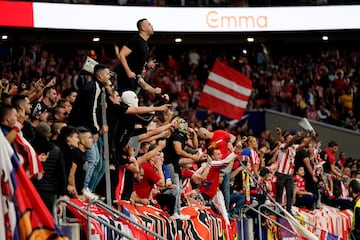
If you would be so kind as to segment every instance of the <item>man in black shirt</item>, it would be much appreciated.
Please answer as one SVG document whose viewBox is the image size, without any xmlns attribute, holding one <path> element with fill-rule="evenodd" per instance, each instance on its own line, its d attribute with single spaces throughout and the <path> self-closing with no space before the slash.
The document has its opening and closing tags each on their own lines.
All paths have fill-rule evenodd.
<svg viewBox="0 0 360 240">
<path fill-rule="evenodd" d="M 135 35 L 126 42 L 120 50 L 119 50 L 118 46 L 115 46 L 115 52 L 120 62 L 121 67 L 118 73 L 118 89 L 121 97 L 122 92 L 129 90 L 137 92 L 139 87 L 145 90 L 155 94 L 161 94 L 161 88 L 155 88 L 145 82 L 143 78 L 146 70 L 155 68 L 156 64 L 158 63 L 154 60 L 147 62 L 148 54 L 148 46 L 147 41 L 154 33 L 153 28 L 151 24 L 148 20 L 144 18 L 137 21 L 138 34 Z"/>
<path fill-rule="evenodd" d="M 315 177 L 314 166 L 314 162 L 312 158 L 311 160 L 309 149 L 309 147 L 313 147 L 309 143 L 307 146 L 300 150 L 296 152 L 294 172 L 296 173 L 300 167 L 304 167 L 305 176 L 304 174 L 305 184 L 305 189 L 307 192 L 311 192 L 315 198 L 315 203 L 317 199 L 319 194 L 317 184 L 318 180 L 316 176 Z M 312 209 L 316 206 L 311 206 L 308 210 L 314 210 Z"/>
</svg>

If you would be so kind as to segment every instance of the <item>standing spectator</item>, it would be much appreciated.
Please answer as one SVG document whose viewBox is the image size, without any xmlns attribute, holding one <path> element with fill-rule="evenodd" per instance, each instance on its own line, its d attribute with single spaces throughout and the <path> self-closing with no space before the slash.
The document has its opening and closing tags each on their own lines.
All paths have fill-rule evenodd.
<svg viewBox="0 0 360 240">
<path fill-rule="evenodd" d="M 311 143 L 304 143 L 304 148 L 296 152 L 295 161 L 295 169 L 300 169 L 302 166 L 303 170 L 302 169 L 303 174 L 302 177 L 304 178 L 305 186 L 304 186 L 306 190 L 307 191 L 312 193 L 314 197 L 317 197 L 318 190 L 317 185 L 318 180 L 316 176 L 316 174 L 314 170 L 315 165 L 313 160 L 310 155 L 311 152 L 313 152 L 313 144 Z M 307 141 L 305 138 L 301 141 Z"/>
<path fill-rule="evenodd" d="M 29 177 L 35 177 L 39 179 L 43 173 L 43 169 L 38 155 L 35 151 L 30 143 L 24 138 L 21 130 L 23 126 L 23 122 L 25 118 L 25 108 L 20 108 L 18 112 L 13 106 L 9 105 L 5 105 L 0 108 L 0 127 L 3 133 L 7 140 L 12 146 L 17 154 L 21 156 L 22 160 L 22 164 Z"/>
<path fill-rule="evenodd" d="M 189 67 L 193 69 L 198 67 L 200 58 L 200 56 L 196 49 L 194 48 L 192 48 L 189 52 L 188 57 L 189 63 L 188 61 Z"/>
<path fill-rule="evenodd" d="M 336 167 L 336 157 L 335 155 L 338 150 L 338 145 L 335 141 L 331 141 L 328 143 L 328 147 L 324 149 L 325 150 L 321 153 L 321 157 L 325 162 L 324 167 L 324 171 L 331 174 L 336 178 L 340 179 L 342 178 L 342 174 L 341 173 Z"/>
<path fill-rule="evenodd" d="M 166 146 L 164 150 L 164 162 L 167 166 L 172 177 L 172 182 L 178 186 L 180 186 L 179 176 L 180 170 L 180 159 L 182 158 L 186 159 L 187 163 L 197 162 L 201 159 L 198 154 L 192 154 L 186 151 L 186 146 L 194 149 L 198 149 L 198 143 L 197 136 L 196 132 L 192 129 L 188 127 L 188 123 L 182 118 L 178 118 L 176 124 L 175 130 L 167 140 Z M 188 134 L 188 130 L 190 136 L 189 140 Z"/>
<path fill-rule="evenodd" d="M 16 109 L 18 111 L 23 110 L 25 113 L 26 118 L 23 123 L 24 127 L 23 125 L 22 131 L 24 138 L 30 141 L 34 138 L 35 132 L 34 128 L 32 126 L 30 120 L 29 122 L 29 118 L 31 115 L 31 110 L 32 106 L 28 97 L 24 95 L 14 95 L 11 100 L 12 104 Z"/>
<path fill-rule="evenodd" d="M 138 99 L 136 95 L 133 91 L 125 91 L 122 99 L 117 91 L 113 91 L 110 97 L 111 102 L 109 102 L 107 114 L 108 114 L 109 133 L 110 139 L 110 149 L 116 157 L 116 151 L 121 151 L 128 143 L 130 138 L 138 135 L 144 132 L 146 132 L 146 128 L 141 128 L 135 129 L 136 123 L 147 124 L 149 123 L 140 119 L 138 115 L 150 113 L 156 111 L 162 112 L 167 110 L 172 105 L 168 104 L 165 104 L 161 106 L 138 106 Z M 139 151 L 135 148 L 135 152 Z"/>
<path fill-rule="evenodd" d="M 53 87 L 45 87 L 45 89 L 43 91 L 42 100 L 34 104 L 32 108 L 32 113 L 34 116 L 34 112 L 39 111 L 37 110 L 45 108 L 52 114 L 53 109 L 56 105 L 58 100 L 58 96 L 55 88 Z"/>
<path fill-rule="evenodd" d="M 53 117 L 53 121 L 56 122 L 67 122 L 68 116 L 69 113 L 68 113 L 64 107 L 61 107 L 59 106 L 54 108 Z"/>
<path fill-rule="evenodd" d="M 353 199 L 353 211 L 352 228 L 350 234 L 350 239 L 352 240 L 356 240 L 360 239 L 360 180 L 358 179 L 352 179 L 349 185 L 349 191 L 350 195 Z"/>
<path fill-rule="evenodd" d="M 46 106 L 44 105 L 37 105 L 37 109 L 33 111 L 31 117 L 31 121 L 32 127 L 36 127 L 40 122 L 48 122 L 50 113 L 47 110 Z"/>
<path fill-rule="evenodd" d="M 66 126 L 67 126 L 67 124 L 63 122 L 56 122 L 51 125 L 51 140 L 55 142 L 57 141 L 58 135 L 59 135 L 62 128 Z"/>
<path fill-rule="evenodd" d="M 120 71 L 118 73 L 118 89 L 121 96 L 123 92 L 129 90 L 137 92 L 139 86 L 143 89 L 149 92 L 156 94 L 161 94 L 161 88 L 155 88 L 150 85 L 143 79 L 145 71 L 148 69 L 154 69 L 157 64 L 155 60 L 148 61 L 148 45 L 147 41 L 154 33 L 153 27 L 147 19 L 144 18 L 137 21 L 137 25 L 138 33 L 128 40 L 120 50 L 119 50 L 118 46 L 115 46 L 115 51 L 116 55 L 120 61 L 121 67 Z"/>
<path fill-rule="evenodd" d="M 258 143 L 256 138 L 252 136 L 249 136 L 247 139 L 248 147 L 242 150 L 241 154 L 243 161 L 247 161 L 249 164 L 249 170 L 258 180 L 259 176 L 259 170 L 262 165 L 264 165 L 264 161 L 261 162 L 261 159 L 259 158 L 258 151 Z"/>
<path fill-rule="evenodd" d="M 245 203 L 246 199 L 246 197 L 243 191 L 242 176 L 242 172 L 245 171 L 242 166 L 240 162 L 241 158 L 237 157 L 234 161 L 230 175 L 230 204 L 229 208 L 231 212 L 233 217 L 236 218 L 239 216 L 239 212 Z M 240 139 L 236 141 L 236 142 L 234 150 L 234 153 L 240 152 L 242 147 L 242 143 Z M 235 206 L 231 209 L 231 204 L 232 206 L 235 202 Z"/>
<path fill-rule="evenodd" d="M 203 139 L 209 140 L 209 144 L 208 146 L 210 149 L 215 148 L 221 152 L 222 156 L 222 167 L 226 167 L 234 158 L 236 156 L 233 152 L 233 144 L 237 138 L 235 136 L 223 130 L 216 130 L 212 132 L 203 127 L 198 130 L 199 137 Z M 228 212 L 230 213 L 230 173 L 232 168 L 232 164 L 228 169 L 228 171 L 225 171 L 222 183 L 220 189 L 222 190 L 225 200 L 225 205 Z"/>
<path fill-rule="evenodd" d="M 68 89 L 67 89 L 62 92 L 62 97 L 71 103 L 71 105 L 73 105 L 77 97 L 78 93 L 78 91 L 76 89 L 72 88 Z"/>
<path fill-rule="evenodd" d="M 93 176 L 96 166 L 98 170 L 98 174 L 94 178 L 101 178 L 105 172 L 102 156 L 102 149 L 103 145 L 102 134 L 108 130 L 107 125 L 103 125 L 102 120 L 102 110 L 101 101 L 102 95 L 106 95 L 106 91 L 105 87 L 110 84 L 111 73 L 108 67 L 98 63 L 94 68 L 94 79 L 84 85 L 75 101 L 68 120 L 69 125 L 77 127 L 82 126 L 90 130 L 93 136 L 94 143 L 91 149 L 87 150 L 87 155 L 88 166 L 84 184 L 84 189 L 89 188 L 90 191 L 94 191 L 96 187 L 96 183 L 97 179 L 93 179 Z M 94 185 L 90 186 L 90 182 L 91 180 L 95 181 Z"/>
<path fill-rule="evenodd" d="M 34 140 L 32 144 L 34 148 L 38 154 L 44 153 L 48 154 L 47 155 L 46 161 L 41 162 L 44 169 L 44 175 L 40 180 L 34 179 L 32 181 L 40 196 L 51 213 L 53 210 L 54 204 L 57 197 L 66 196 L 66 183 L 67 183 L 65 171 L 65 163 L 63 158 L 61 152 L 60 148 L 56 146 L 53 142 L 49 140 L 51 134 L 51 130 L 49 125 L 45 122 L 40 122 L 36 128 L 36 134 Z"/>
<path fill-rule="evenodd" d="M 334 197 L 336 196 L 340 196 L 341 194 L 339 186 L 339 181 L 343 178 L 342 174 L 336 166 L 336 157 L 335 155 L 338 150 L 338 145 L 335 141 L 331 141 L 328 143 L 328 147 L 323 150 L 320 154 L 321 159 L 325 162 L 323 166 L 324 170 L 324 176 L 329 183 L 329 195 L 330 199 L 336 198 Z"/>
<path fill-rule="evenodd" d="M 72 197 L 76 197 L 79 196 L 79 195 L 76 189 L 73 185 L 69 183 L 69 173 L 75 159 L 73 159 L 72 149 L 77 148 L 78 148 L 79 144 L 79 134 L 78 130 L 74 127 L 70 126 L 66 126 L 61 129 L 60 133 L 56 142 L 56 145 L 60 148 L 62 156 L 63 156 L 65 166 L 66 186 L 67 194 Z"/>
<path fill-rule="evenodd" d="M 74 103 L 74 105 L 68 120 L 69 125 L 77 127 L 78 126 L 83 126 L 89 129 L 93 135 L 95 143 L 98 139 L 99 133 L 104 131 L 104 126 L 102 125 L 101 110 L 101 94 L 106 94 L 105 88 L 110 82 L 111 74 L 109 69 L 106 65 L 98 64 L 94 68 L 94 73 L 93 80 L 89 82 L 84 85 Z"/>
<path fill-rule="evenodd" d="M 219 186 L 223 179 L 222 165 L 214 164 L 222 161 L 223 157 L 221 151 L 218 149 L 214 148 L 209 151 L 209 156 L 211 159 L 209 172 L 204 183 L 198 188 L 202 194 L 204 199 L 211 202 L 216 208 L 224 218 L 227 225 L 230 225 L 228 217 L 229 215 L 225 203 L 224 197 L 222 193 L 219 188 Z"/>
<path fill-rule="evenodd" d="M 339 154 L 339 157 L 336 162 L 336 166 L 342 171 L 345 166 L 346 162 L 345 152 L 341 151 Z"/>
<path fill-rule="evenodd" d="M 205 159 L 207 154 L 203 154 L 201 158 L 197 153 L 193 154 L 186 151 L 187 146 L 193 149 L 198 149 L 198 141 L 196 132 L 191 128 L 188 127 L 188 123 L 183 119 L 179 118 L 176 123 L 175 129 L 171 135 L 167 140 L 165 149 L 164 150 L 164 162 L 168 169 L 171 176 L 171 180 L 180 193 L 180 185 L 181 187 L 180 179 L 181 167 L 180 158 L 183 164 L 197 162 L 201 159 Z"/>
<path fill-rule="evenodd" d="M 280 145 L 278 154 L 277 161 L 278 166 L 275 175 L 277 176 L 276 195 L 276 200 L 278 203 L 282 203 L 282 198 L 284 186 L 286 191 L 286 210 L 291 214 L 292 198 L 293 200 L 294 182 L 293 178 L 295 157 L 297 150 L 302 149 L 304 145 L 300 144 L 295 144 L 296 140 L 300 139 L 302 133 L 297 132 L 294 136 L 287 132 L 283 137 L 285 142 Z"/>
<path fill-rule="evenodd" d="M 99 198 L 90 192 L 85 188 L 83 188 L 86 174 L 87 173 L 86 168 L 87 155 L 87 151 L 92 148 L 93 142 L 92 136 L 91 132 L 87 129 L 83 127 L 78 127 L 77 129 L 79 133 L 79 141 L 78 148 L 72 149 L 72 155 L 74 160 L 72 166 L 70 170 L 69 178 L 74 182 L 77 193 L 81 192 L 86 197 L 90 199 Z"/>
</svg>

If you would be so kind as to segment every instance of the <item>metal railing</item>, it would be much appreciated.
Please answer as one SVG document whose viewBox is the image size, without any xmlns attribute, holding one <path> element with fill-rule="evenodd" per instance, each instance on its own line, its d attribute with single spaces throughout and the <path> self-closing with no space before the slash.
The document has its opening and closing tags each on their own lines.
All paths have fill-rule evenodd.
<svg viewBox="0 0 360 240">
<path fill-rule="evenodd" d="M 280 223 L 261 212 L 261 207 L 265 207 L 272 211 L 277 215 L 280 215 L 274 210 L 269 208 L 265 205 L 264 204 L 259 206 L 259 209 L 257 209 L 251 206 L 244 206 L 244 210 L 242 211 L 241 212 L 240 218 L 240 222 L 242 229 L 241 234 L 241 239 L 245 239 L 244 232 L 243 227 L 244 229 L 244 212 L 246 212 L 246 208 L 255 212 L 258 214 L 258 229 L 259 239 L 262 240 L 261 218 L 262 217 L 270 221 L 291 234 L 295 237 L 296 237 L 296 233 L 292 230 Z"/>
<path fill-rule="evenodd" d="M 119 229 L 110 224 L 102 219 L 96 215 L 86 210 L 85 210 L 77 205 L 65 199 L 61 199 L 61 198 L 57 200 L 56 201 L 54 205 L 55 206 L 56 206 L 60 203 L 64 203 L 74 208 L 78 211 L 86 215 L 88 220 L 91 221 L 88 219 L 93 219 L 103 225 L 107 227 L 113 231 L 120 236 L 124 237 L 127 239 L 133 240 L 134 238 L 128 234 L 123 232 Z M 56 224 L 60 224 L 57 214 L 54 214 L 54 217 Z M 88 228 L 88 237 L 90 240 L 91 232 L 91 228 Z M 63 216 L 65 216 L 65 210 L 63 213 Z"/>
<path fill-rule="evenodd" d="M 259 210 L 258 211 L 260 214 L 258 216 L 259 223 L 261 223 L 261 216 L 262 216 L 269 220 L 273 223 L 274 223 L 281 228 L 286 231 L 293 235 L 295 237 L 296 237 L 296 233 L 292 230 L 276 221 L 270 218 L 261 212 L 261 209 L 264 208 L 278 216 L 285 218 L 286 217 L 280 214 L 275 210 L 264 204 L 263 204 L 259 206 Z M 259 224 L 259 232 L 261 232 L 261 224 Z M 262 234 L 260 234 L 260 238 L 258 239 L 262 240 Z M 254 210 L 253 208 L 252 210 Z"/>
<path fill-rule="evenodd" d="M 90 207 L 95 204 L 96 205 L 100 207 L 104 210 L 111 214 L 116 218 L 120 217 L 126 220 L 130 223 L 149 233 L 157 238 L 161 240 L 166 240 L 166 239 L 153 231 L 140 224 L 121 212 L 117 210 L 98 200 L 94 200 L 96 199 L 92 200 L 88 203 L 87 211 L 90 212 Z M 90 223 L 90 219 L 88 217 L 88 227 L 91 227 Z"/>
</svg>

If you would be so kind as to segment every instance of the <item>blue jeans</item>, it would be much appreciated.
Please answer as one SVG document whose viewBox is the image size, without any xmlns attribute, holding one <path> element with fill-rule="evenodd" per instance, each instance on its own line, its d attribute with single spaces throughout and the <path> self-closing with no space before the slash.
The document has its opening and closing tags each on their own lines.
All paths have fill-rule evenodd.
<svg viewBox="0 0 360 240">
<path fill-rule="evenodd" d="M 239 213 L 240 209 L 244 206 L 245 202 L 246 199 L 245 194 L 238 192 L 234 191 L 230 196 L 230 205 L 231 205 L 235 203 L 235 207 L 232 209 L 232 213 L 237 214 Z"/>
<path fill-rule="evenodd" d="M 96 188 L 105 173 L 105 166 L 103 154 L 103 149 L 104 145 L 102 136 L 99 136 L 98 140 L 96 144 L 98 149 L 99 159 L 99 161 L 95 168 L 91 179 L 89 183 L 89 188 L 91 191 L 95 191 Z"/>
<path fill-rule="evenodd" d="M 87 166 L 84 183 L 83 188 L 89 188 L 90 182 L 93 176 L 94 172 L 94 171 L 100 160 L 99 152 L 98 147 L 96 143 L 93 143 L 91 149 L 86 150 L 85 155 L 86 153 Z"/>
<path fill-rule="evenodd" d="M 181 183 L 179 174 L 175 172 L 175 170 L 174 165 L 170 163 L 166 165 L 169 171 L 169 173 L 171 177 L 172 184 L 175 184 L 176 186 L 176 191 L 181 197 Z M 174 210 L 175 212 L 179 213 L 180 207 L 181 209 L 181 204 L 180 197 L 175 199 L 176 200 Z"/>
<path fill-rule="evenodd" d="M 221 183 L 220 188 L 224 196 L 225 204 L 227 212 L 230 213 L 230 171 L 229 173 L 225 173 L 224 175 L 222 185 Z"/>
<path fill-rule="evenodd" d="M 167 194 L 171 195 L 175 197 L 174 212 L 175 213 L 180 213 L 180 208 L 181 204 L 180 199 L 181 195 L 178 188 L 175 188 L 171 189 L 167 189 L 163 192 L 161 193 L 163 194 Z"/>
</svg>

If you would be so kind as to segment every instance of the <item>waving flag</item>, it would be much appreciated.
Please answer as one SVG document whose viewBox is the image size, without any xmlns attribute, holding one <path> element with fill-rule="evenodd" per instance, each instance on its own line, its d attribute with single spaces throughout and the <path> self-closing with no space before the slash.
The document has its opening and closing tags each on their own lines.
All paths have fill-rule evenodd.
<svg viewBox="0 0 360 240">
<path fill-rule="evenodd" d="M 285 216 L 293 230 L 296 234 L 298 239 L 301 240 L 318 240 L 318 239 L 313 233 L 308 230 L 303 226 L 287 211 L 283 208 L 282 208 L 280 204 L 276 203 L 276 206 L 280 208 L 280 210 L 284 212 Z"/>
<path fill-rule="evenodd" d="M 0 203 L 0 239 L 30 240 L 35 239 L 46 239 L 63 240 L 67 238 L 61 236 L 57 227 L 50 213 L 38 194 L 22 166 L 14 151 L 3 135 L 2 131 L 0 131 L 0 178 L 1 182 Z"/>
<path fill-rule="evenodd" d="M 212 111 L 232 119 L 240 120 L 242 117 L 247 106 L 248 100 L 252 90 L 252 81 L 241 73 L 221 62 L 217 60 L 215 63 L 202 92 L 199 104 L 204 107 Z"/>
<path fill-rule="evenodd" d="M 327 232 L 324 230 L 321 231 L 320 239 L 329 240 L 340 240 L 340 237 L 336 235 L 329 232 Z"/>
</svg>

